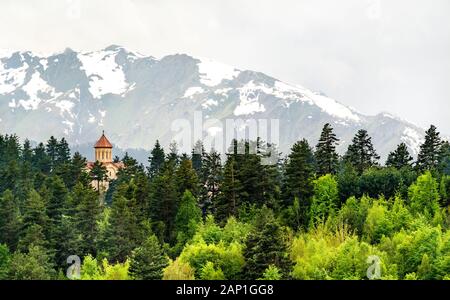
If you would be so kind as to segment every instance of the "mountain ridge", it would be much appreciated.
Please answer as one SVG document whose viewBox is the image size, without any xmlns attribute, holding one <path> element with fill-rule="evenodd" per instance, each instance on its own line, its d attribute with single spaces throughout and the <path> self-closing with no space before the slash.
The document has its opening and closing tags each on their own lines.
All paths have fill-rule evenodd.
<svg viewBox="0 0 450 300">
<path fill-rule="evenodd" d="M 246 121 L 254 119 L 278 119 L 280 123 L 280 150 L 286 154 L 296 139 L 307 138 L 314 147 L 324 123 L 331 123 L 341 141 L 337 151 L 343 153 L 357 130 L 363 128 L 368 130 L 380 155 L 385 159 L 398 143 L 405 142 L 413 155 L 417 155 L 420 144 L 423 140 L 424 130 L 415 125 L 384 111 L 372 116 L 363 114 L 321 93 L 312 91 L 302 86 L 284 82 L 261 72 L 239 69 L 210 59 L 193 57 L 186 54 L 175 54 L 157 58 L 115 45 L 96 51 L 77 51 L 67 48 L 62 52 L 46 56 L 40 56 L 31 51 L 13 52 L 8 56 L 0 57 L 0 130 L 39 141 L 45 140 L 51 135 L 66 138 L 73 146 L 93 142 L 104 128 L 111 140 L 121 149 L 150 149 L 157 138 L 167 147 L 174 135 L 170 128 L 174 120 L 181 119 L 192 121 L 195 113 L 201 111 L 206 120 L 242 119 Z M 211 126 L 203 131 L 211 138 L 221 130 L 216 126 Z M 36 128 L 36 124 L 44 125 Z"/>
</svg>

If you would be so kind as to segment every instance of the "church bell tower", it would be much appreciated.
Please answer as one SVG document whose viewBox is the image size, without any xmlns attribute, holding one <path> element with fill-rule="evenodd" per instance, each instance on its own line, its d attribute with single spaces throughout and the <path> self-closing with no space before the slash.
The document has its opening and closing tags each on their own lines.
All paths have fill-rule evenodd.
<svg viewBox="0 0 450 300">
<path fill-rule="evenodd" d="M 95 160 L 100 162 L 103 163 L 109 163 L 113 161 L 112 154 L 112 150 L 113 146 L 112 145 L 106 137 L 103 130 L 102 136 L 100 138 L 96 143 L 94 147 L 95 151 Z"/>
</svg>

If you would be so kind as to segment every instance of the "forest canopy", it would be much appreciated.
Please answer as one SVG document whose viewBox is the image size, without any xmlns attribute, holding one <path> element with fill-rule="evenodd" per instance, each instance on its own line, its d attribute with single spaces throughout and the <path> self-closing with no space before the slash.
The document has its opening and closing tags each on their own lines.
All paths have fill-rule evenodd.
<svg viewBox="0 0 450 300">
<path fill-rule="evenodd" d="M 100 163 L 90 171 L 86 169 L 87 160 L 79 152 L 72 155 L 67 140 L 50 137 L 48 141 L 34 146 L 26 139 L 22 144 L 16 135 L 0 135 L 0 279 L 67 279 L 68 257 L 74 255 L 80 258 L 80 275 L 73 278 L 85 280 L 120 279 L 197 279 L 210 280 L 233 279 L 332 279 L 394 279 L 403 280 L 450 279 L 450 145 L 440 137 L 436 127 L 431 126 L 415 161 L 404 143 L 391 151 L 386 162 L 381 162 L 367 130 L 358 130 L 344 155 L 340 156 L 336 151 L 339 140 L 330 124 L 326 124 L 317 145 L 310 145 L 306 139 L 296 142 L 286 156 L 279 154 L 276 165 L 262 164 L 267 146 L 263 141 L 234 141 L 225 156 L 215 151 L 206 152 L 199 141 L 191 153 L 179 153 L 174 143 L 167 152 L 157 141 L 149 154 L 149 166 L 145 167 L 127 153 L 121 159 L 125 166 L 111 182 L 107 193 L 99 193 L 94 184 L 105 177 Z M 378 272 L 375 277 L 368 278 L 371 257 L 376 257 Z"/>
</svg>

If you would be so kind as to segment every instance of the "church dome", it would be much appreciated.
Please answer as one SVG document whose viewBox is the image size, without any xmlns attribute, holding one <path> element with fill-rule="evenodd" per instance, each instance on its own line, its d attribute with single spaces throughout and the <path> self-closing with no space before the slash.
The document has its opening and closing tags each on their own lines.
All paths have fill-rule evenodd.
<svg viewBox="0 0 450 300">
<path fill-rule="evenodd" d="M 94 146 L 94 148 L 113 148 L 112 144 L 109 141 L 106 137 L 103 131 L 101 138 L 100 136 L 100 138 L 96 143 Z"/>
</svg>

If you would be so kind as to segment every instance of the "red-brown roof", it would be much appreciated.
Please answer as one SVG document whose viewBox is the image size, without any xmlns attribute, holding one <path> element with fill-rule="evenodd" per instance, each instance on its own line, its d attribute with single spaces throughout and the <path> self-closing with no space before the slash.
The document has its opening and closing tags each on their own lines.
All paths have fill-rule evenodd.
<svg viewBox="0 0 450 300">
<path fill-rule="evenodd" d="M 109 141 L 104 134 L 104 131 L 102 135 L 100 138 L 96 143 L 94 146 L 94 148 L 113 148 L 112 144 Z"/>
</svg>

